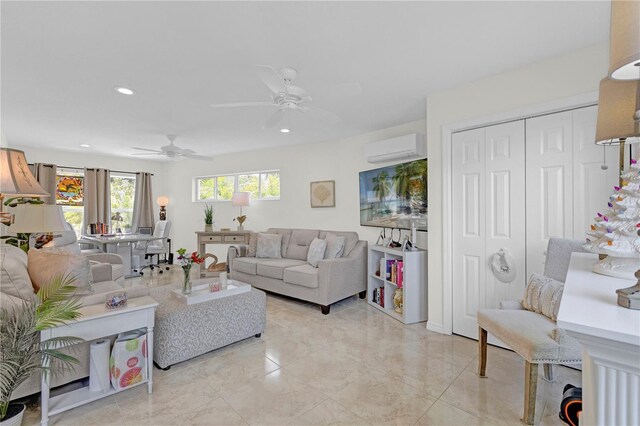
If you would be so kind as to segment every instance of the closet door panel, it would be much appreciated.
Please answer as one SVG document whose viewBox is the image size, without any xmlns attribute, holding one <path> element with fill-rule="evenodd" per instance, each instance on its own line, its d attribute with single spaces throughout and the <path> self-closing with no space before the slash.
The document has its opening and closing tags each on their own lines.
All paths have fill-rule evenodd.
<svg viewBox="0 0 640 426">
<path fill-rule="evenodd" d="M 619 183 L 619 146 L 604 147 L 595 145 L 595 129 L 597 113 L 597 106 L 573 110 L 573 122 L 574 150 L 573 155 L 574 209 L 573 239 L 586 239 L 586 233 L 596 213 L 605 210 L 609 195 L 613 192 L 613 187 Z M 607 165 L 607 171 L 600 168 L 603 164 Z"/>
<path fill-rule="evenodd" d="M 568 111 L 526 120 L 526 216 L 527 276 L 534 272 L 543 273 L 548 239 L 553 236 L 569 238 L 573 238 L 573 178 L 572 171 L 573 165 L 572 154 L 573 137 L 572 112 Z"/>
<path fill-rule="evenodd" d="M 453 329 L 455 333 L 473 337 L 477 337 L 476 311 L 484 308 L 486 264 L 485 257 L 485 196 L 485 157 L 484 128 L 453 134 L 452 139 L 453 245 L 453 284 L 454 288 L 453 307 Z"/>
<path fill-rule="evenodd" d="M 526 265 L 525 238 L 525 173 L 523 165 L 525 160 L 524 131 L 524 121 L 518 121 L 487 127 L 485 133 L 487 202 L 486 211 L 487 217 L 485 247 L 487 263 L 484 308 L 497 308 L 500 301 L 507 300 L 519 300 L 524 292 Z M 515 281 L 504 283 L 497 279 L 491 266 L 492 256 L 502 249 L 510 253 L 514 260 L 514 266 L 517 271 Z"/>
</svg>

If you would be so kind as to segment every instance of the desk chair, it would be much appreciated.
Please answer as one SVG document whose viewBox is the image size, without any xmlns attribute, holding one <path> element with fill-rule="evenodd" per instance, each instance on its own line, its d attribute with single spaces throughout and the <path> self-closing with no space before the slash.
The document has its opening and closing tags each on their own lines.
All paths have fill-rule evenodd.
<svg viewBox="0 0 640 426">
<path fill-rule="evenodd" d="M 161 254 L 165 256 L 164 260 L 166 262 L 169 249 L 170 239 L 168 238 L 171 227 L 171 221 L 156 221 L 153 236 L 156 237 L 162 237 L 162 239 L 145 242 L 137 243 L 134 251 L 140 254 L 144 254 L 144 259 L 151 259 L 150 263 L 134 270 L 134 272 L 139 272 L 142 276 L 144 269 L 148 268 L 153 271 L 155 268 L 159 268 L 159 273 L 163 273 L 162 267 L 160 265 L 160 256 Z M 157 256 L 156 264 L 153 261 L 153 256 Z M 164 269 L 169 270 L 168 265 Z"/>
</svg>

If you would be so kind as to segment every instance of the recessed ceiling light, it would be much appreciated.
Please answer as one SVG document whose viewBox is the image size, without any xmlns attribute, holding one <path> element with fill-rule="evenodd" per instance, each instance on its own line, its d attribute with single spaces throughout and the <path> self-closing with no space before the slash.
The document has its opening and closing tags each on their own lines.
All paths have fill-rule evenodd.
<svg viewBox="0 0 640 426">
<path fill-rule="evenodd" d="M 116 87 L 115 90 L 120 93 L 124 95 L 134 95 L 134 91 L 131 89 L 123 87 Z"/>
<path fill-rule="evenodd" d="M 80 146 L 84 148 L 88 148 L 92 146 L 88 144 L 80 144 Z"/>
<path fill-rule="evenodd" d="M 287 128 L 284 128 L 280 129 L 280 132 L 283 133 L 289 133 L 290 131 L 291 130 Z"/>
</svg>

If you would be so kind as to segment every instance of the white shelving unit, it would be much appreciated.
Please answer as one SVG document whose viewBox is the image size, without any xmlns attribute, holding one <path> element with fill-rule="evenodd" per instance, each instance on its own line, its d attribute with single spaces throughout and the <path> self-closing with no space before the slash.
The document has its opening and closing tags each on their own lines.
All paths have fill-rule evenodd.
<svg viewBox="0 0 640 426">
<path fill-rule="evenodd" d="M 377 245 L 369 246 L 368 261 L 368 272 L 367 300 L 370 305 L 405 324 L 427 321 L 427 251 L 421 250 L 404 252 L 400 249 L 388 248 Z M 403 306 L 402 313 L 397 313 L 394 308 L 393 298 L 395 291 L 398 287 L 394 282 L 386 279 L 386 271 L 381 270 L 381 259 L 388 260 L 401 260 L 403 264 Z M 373 300 L 376 288 L 384 288 L 384 302 L 380 304 Z"/>
</svg>

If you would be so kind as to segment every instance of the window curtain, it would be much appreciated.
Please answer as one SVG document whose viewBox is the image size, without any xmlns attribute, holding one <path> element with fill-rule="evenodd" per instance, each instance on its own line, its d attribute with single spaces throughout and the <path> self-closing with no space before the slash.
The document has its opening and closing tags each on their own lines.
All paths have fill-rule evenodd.
<svg viewBox="0 0 640 426">
<path fill-rule="evenodd" d="M 84 168 L 84 216 L 83 221 L 82 234 L 87 234 L 87 228 L 89 224 L 96 223 L 103 223 L 109 225 L 111 224 L 110 217 L 111 204 L 110 193 L 110 171 L 105 169 L 92 169 Z"/>
<path fill-rule="evenodd" d="M 154 227 L 154 221 L 153 216 L 154 212 L 152 186 L 152 173 L 137 172 L 136 175 L 136 183 L 134 203 L 132 225 L 133 232 L 137 232 L 139 227 Z"/>
<path fill-rule="evenodd" d="M 29 166 L 29 167 L 37 181 L 50 195 L 49 197 L 43 197 L 41 200 L 46 204 L 56 205 L 56 198 L 55 196 L 57 179 L 56 176 L 57 170 L 57 166 L 52 164 L 36 163 Z"/>
</svg>

